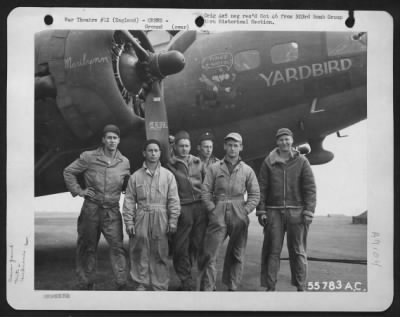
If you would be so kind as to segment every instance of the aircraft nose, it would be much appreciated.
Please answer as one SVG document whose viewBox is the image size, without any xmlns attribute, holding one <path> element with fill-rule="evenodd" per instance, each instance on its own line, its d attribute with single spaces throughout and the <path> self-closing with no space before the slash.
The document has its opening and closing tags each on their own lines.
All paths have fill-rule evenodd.
<svg viewBox="0 0 400 317">
<path fill-rule="evenodd" d="M 163 77 L 180 72 L 184 68 L 185 64 L 185 59 L 183 54 L 178 51 L 174 50 L 173 51 L 163 52 L 157 53 L 156 63 L 151 63 L 150 67 L 151 73 L 160 73 Z"/>
</svg>

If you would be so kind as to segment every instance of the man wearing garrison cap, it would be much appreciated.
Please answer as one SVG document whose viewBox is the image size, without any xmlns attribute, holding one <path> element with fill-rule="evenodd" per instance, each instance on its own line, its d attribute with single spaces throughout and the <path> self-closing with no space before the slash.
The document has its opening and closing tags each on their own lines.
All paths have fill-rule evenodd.
<svg viewBox="0 0 400 317">
<path fill-rule="evenodd" d="M 198 149 L 199 157 L 203 163 L 204 168 L 207 168 L 214 163 L 218 162 L 219 161 L 213 154 L 214 141 L 215 141 L 213 134 L 209 132 L 204 132 L 199 138 L 198 146 L 197 149 Z"/>
<path fill-rule="evenodd" d="M 259 223 L 264 227 L 264 240 L 262 250 L 261 277 L 261 285 L 265 287 L 267 291 L 275 291 L 280 262 L 280 255 L 282 250 L 285 233 L 287 233 L 287 245 L 289 253 L 292 285 L 296 287 L 298 291 L 304 291 L 306 286 L 307 266 L 306 244 L 308 229 L 312 221 L 316 203 L 316 187 L 312 170 L 306 157 L 302 155 L 292 147 L 293 141 L 293 132 L 286 128 L 280 128 L 276 134 L 276 140 L 277 146 L 266 158 L 262 164 L 259 177 L 260 189 L 260 201 L 256 213 L 259 219 Z"/>
<path fill-rule="evenodd" d="M 203 165 L 200 159 L 190 154 L 191 145 L 189 133 L 185 131 L 180 131 L 175 135 L 174 148 L 175 156 L 171 158 L 170 162 L 167 166 L 175 176 L 177 182 L 181 208 L 181 213 L 178 222 L 178 226 L 172 242 L 173 248 L 173 262 L 175 270 L 181 282 L 181 289 L 185 291 L 194 290 L 195 286 L 194 280 L 192 276 L 192 267 L 196 263 L 203 244 L 204 234 L 207 222 L 206 212 L 201 202 L 201 186 L 204 175 Z"/>
<path fill-rule="evenodd" d="M 78 221 L 78 237 L 76 259 L 76 270 L 78 278 L 78 287 L 83 290 L 93 290 L 96 276 L 96 254 L 101 232 L 110 246 L 110 258 L 116 284 L 116 288 L 120 290 L 125 289 L 127 280 L 127 269 L 126 256 L 123 247 L 122 219 L 119 206 L 120 197 L 124 184 L 130 174 L 130 165 L 128 159 L 119 152 L 118 147 L 120 140 L 120 131 L 118 127 L 110 124 L 105 126 L 103 130 L 102 145 L 95 150 L 84 152 L 64 170 L 64 177 L 66 185 L 72 195 L 83 197 L 84 201 Z M 83 175 L 84 183 L 83 189 L 77 180 L 79 175 Z"/>
</svg>

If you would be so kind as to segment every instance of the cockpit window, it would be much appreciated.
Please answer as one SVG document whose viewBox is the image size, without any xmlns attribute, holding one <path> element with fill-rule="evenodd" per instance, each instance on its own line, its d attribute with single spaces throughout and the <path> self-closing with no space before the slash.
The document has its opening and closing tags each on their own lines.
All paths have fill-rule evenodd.
<svg viewBox="0 0 400 317">
<path fill-rule="evenodd" d="M 291 42 L 289 43 L 279 44 L 272 47 L 271 50 L 271 57 L 272 61 L 274 64 L 278 64 L 285 63 L 297 60 L 298 58 L 298 44 L 295 42 Z"/>
<path fill-rule="evenodd" d="M 234 67 L 237 72 L 240 72 L 257 68 L 260 64 L 260 56 L 258 51 L 256 50 L 247 50 L 249 51 L 244 51 L 237 53 L 234 57 Z"/>
<path fill-rule="evenodd" d="M 346 55 L 348 54 L 361 52 L 367 50 L 367 32 L 327 32 L 327 52 L 328 56 Z"/>
</svg>

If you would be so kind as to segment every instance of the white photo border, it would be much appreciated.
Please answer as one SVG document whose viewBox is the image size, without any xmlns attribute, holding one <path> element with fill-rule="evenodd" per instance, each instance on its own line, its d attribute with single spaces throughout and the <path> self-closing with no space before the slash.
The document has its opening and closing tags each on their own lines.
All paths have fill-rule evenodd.
<svg viewBox="0 0 400 317">
<path fill-rule="evenodd" d="M 90 17 L 115 16 L 152 17 L 166 17 L 173 23 L 179 16 L 179 25 L 188 29 L 198 29 L 194 22 L 196 17 L 208 13 L 235 12 L 282 13 L 290 10 L 275 10 L 170 9 L 54 8 L 19 8 L 13 10 L 8 16 L 7 53 L 8 62 L 7 95 L 7 183 L 7 246 L 13 245 L 13 250 L 7 247 L 7 273 L 11 270 L 11 265 L 20 265 L 24 278 L 22 283 L 7 282 L 7 301 L 14 309 L 49 310 L 179 310 L 283 311 L 383 311 L 389 307 L 393 298 L 393 243 L 394 239 L 393 224 L 394 219 L 393 192 L 393 156 L 393 19 L 387 12 L 354 11 L 356 24 L 350 31 L 344 22 L 348 15 L 347 11 L 324 11 L 296 10 L 297 13 L 329 14 L 343 16 L 341 20 L 334 19 L 321 21 L 312 20 L 296 21 L 278 20 L 272 25 L 216 25 L 209 30 L 244 30 L 349 31 L 368 32 L 367 80 L 368 120 L 368 146 L 367 150 L 368 172 L 368 291 L 363 293 L 318 293 L 314 292 L 296 293 L 281 292 L 269 293 L 268 299 L 263 292 L 214 293 L 162 292 L 125 292 L 41 291 L 34 289 L 34 167 L 34 142 L 33 138 L 34 132 L 34 58 L 34 33 L 48 29 L 145 29 L 144 23 L 115 23 L 105 24 L 68 22 L 64 17 L 73 16 Z M 47 27 L 42 20 L 47 13 L 55 19 L 53 25 Z M 50 299 L 44 296 L 51 293 L 70 294 L 64 298 Z M 380 241 L 378 251 L 373 244 L 378 233 Z M 19 255 L 18 264 L 8 260 Z M 164 24 L 164 29 L 168 30 L 173 28 L 172 24 Z M 382 148 L 386 149 L 384 155 L 376 152 Z M 371 264 L 378 260 L 380 265 Z"/>
</svg>

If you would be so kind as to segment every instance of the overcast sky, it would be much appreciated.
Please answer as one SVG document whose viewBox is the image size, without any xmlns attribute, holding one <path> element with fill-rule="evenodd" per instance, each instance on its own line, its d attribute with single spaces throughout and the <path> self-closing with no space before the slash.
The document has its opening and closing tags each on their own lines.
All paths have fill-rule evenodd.
<svg viewBox="0 0 400 317">
<path fill-rule="evenodd" d="M 367 131 L 367 121 L 363 121 L 340 132 L 343 136 L 347 133 L 348 137 L 338 138 L 336 134 L 328 136 L 324 143 L 324 148 L 333 152 L 335 156 L 331 162 L 323 165 L 316 165 L 312 166 L 315 175 L 317 186 L 317 207 L 316 211 L 318 214 L 339 213 L 347 215 L 358 215 L 367 209 Z"/>
<path fill-rule="evenodd" d="M 366 121 L 364 121 L 341 131 L 342 135 L 347 134 L 349 137 L 342 138 L 338 138 L 335 134 L 327 137 L 324 143 L 324 148 L 333 152 L 335 156 L 331 162 L 326 164 L 312 167 L 315 175 L 317 186 L 317 205 L 316 214 L 323 215 L 331 213 L 350 215 L 358 215 L 367 209 L 367 165 L 366 150 L 367 140 Z M 81 207 L 83 199 L 79 197 L 74 198 L 68 193 L 58 194 L 35 198 L 35 211 L 51 211 L 74 212 L 78 213 Z M 121 206 L 123 201 L 122 197 Z"/>
</svg>

